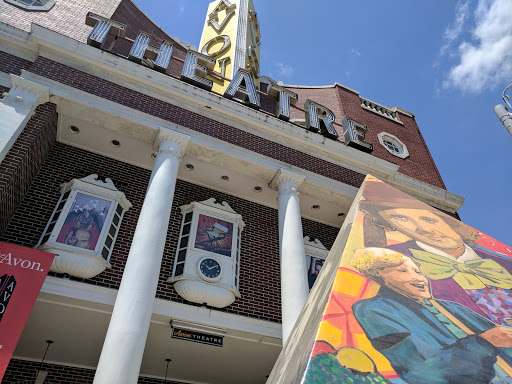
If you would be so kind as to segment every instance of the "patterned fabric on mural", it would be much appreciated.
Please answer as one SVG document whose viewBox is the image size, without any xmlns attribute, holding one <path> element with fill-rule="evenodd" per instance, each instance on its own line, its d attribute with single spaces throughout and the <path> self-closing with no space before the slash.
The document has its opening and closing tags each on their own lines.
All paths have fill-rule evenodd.
<svg viewBox="0 0 512 384">
<path fill-rule="evenodd" d="M 512 293 L 508 290 L 502 288 L 486 287 L 486 288 L 474 290 L 466 290 L 466 292 L 471 298 L 486 314 L 492 321 L 498 324 L 512 326 L 512 324 L 508 322 L 512 320 Z"/>
</svg>

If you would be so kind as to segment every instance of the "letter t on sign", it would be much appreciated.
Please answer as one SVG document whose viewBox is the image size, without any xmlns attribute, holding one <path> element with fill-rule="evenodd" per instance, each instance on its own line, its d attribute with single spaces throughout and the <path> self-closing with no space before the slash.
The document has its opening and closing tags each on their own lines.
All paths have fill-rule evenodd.
<svg viewBox="0 0 512 384">
<path fill-rule="evenodd" d="M 271 83 L 268 89 L 268 93 L 270 96 L 278 99 L 278 103 L 276 113 L 276 117 L 287 122 L 290 118 L 290 106 L 295 105 L 298 99 L 298 95 L 296 93 L 292 92 L 285 88 L 274 83 Z"/>
</svg>

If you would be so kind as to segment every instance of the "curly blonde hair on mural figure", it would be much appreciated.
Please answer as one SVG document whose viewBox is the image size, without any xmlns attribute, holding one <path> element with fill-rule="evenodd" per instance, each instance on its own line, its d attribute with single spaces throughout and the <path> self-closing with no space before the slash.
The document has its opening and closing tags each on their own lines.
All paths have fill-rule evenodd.
<svg viewBox="0 0 512 384">
<path fill-rule="evenodd" d="M 357 271 L 380 284 L 382 284 L 382 280 L 378 271 L 388 267 L 396 267 L 402 264 L 407 256 L 395 251 L 383 248 L 369 247 L 370 248 L 356 249 L 354 252 L 354 259 L 352 264 Z"/>
</svg>

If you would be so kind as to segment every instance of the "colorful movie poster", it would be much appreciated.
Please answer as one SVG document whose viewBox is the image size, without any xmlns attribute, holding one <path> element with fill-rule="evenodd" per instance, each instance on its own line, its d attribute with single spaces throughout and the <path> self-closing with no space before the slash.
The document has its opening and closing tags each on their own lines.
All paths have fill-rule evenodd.
<svg viewBox="0 0 512 384">
<path fill-rule="evenodd" d="M 419 201 L 369 175 L 362 187 L 362 193 L 352 225 L 337 270 L 331 269 L 336 275 L 321 317 L 302 383 L 402 383 L 421 384 L 444 383 L 512 383 L 512 248 L 489 237 L 449 215 Z"/>
<path fill-rule="evenodd" d="M 112 202 L 80 193 L 77 193 L 75 200 L 72 205 L 57 238 L 57 242 L 84 249 L 94 250 L 98 241 L 100 235 L 106 218 Z"/>
<path fill-rule="evenodd" d="M 200 214 L 198 220 L 195 244 L 195 248 L 208 251 L 225 256 L 231 256 L 233 233 L 233 223 L 228 222 L 204 215 Z"/>
<path fill-rule="evenodd" d="M 0 382 L 4 374 L 28 318 L 54 258 L 54 254 L 4 243 L 0 243 Z"/>
<path fill-rule="evenodd" d="M 309 256 L 306 256 L 307 261 L 308 275 L 308 281 L 309 289 L 311 290 L 321 269 L 323 265 L 325 260 L 323 259 L 313 257 Z"/>
</svg>

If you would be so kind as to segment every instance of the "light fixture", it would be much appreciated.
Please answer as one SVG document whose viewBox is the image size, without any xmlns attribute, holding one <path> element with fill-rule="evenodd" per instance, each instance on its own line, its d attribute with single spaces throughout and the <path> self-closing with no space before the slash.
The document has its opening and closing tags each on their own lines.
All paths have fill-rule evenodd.
<svg viewBox="0 0 512 384">
<path fill-rule="evenodd" d="M 502 98 L 505 102 L 508 105 L 509 109 L 503 105 L 499 104 L 494 107 L 494 112 L 511 135 L 512 135 L 512 113 L 508 111 L 512 110 L 512 107 L 509 102 L 511 97 L 505 93 L 512 87 L 512 83 L 505 88 L 502 94 Z"/>
<path fill-rule="evenodd" d="M 225 175 L 223 175 L 222 177 L 221 175 L 221 180 L 225 182 L 228 182 L 229 181 L 229 177 Z"/>
<path fill-rule="evenodd" d="M 193 165 L 189 163 L 190 164 L 186 164 L 185 166 L 186 170 L 191 171 L 193 171 L 195 169 L 194 165 Z"/>
<path fill-rule="evenodd" d="M 164 383 L 168 382 L 167 381 L 167 377 L 169 364 L 172 360 L 173 359 L 166 358 L 165 360 L 167 364 L 166 365 L 166 369 Z"/>
<path fill-rule="evenodd" d="M 36 378 L 35 379 L 34 384 L 43 384 L 45 380 L 48 373 L 48 371 L 42 370 L 43 364 L 49 348 L 54 342 L 53 340 L 46 340 L 47 346 L 44 354 L 39 366 L 39 368 L 36 374 Z"/>
<path fill-rule="evenodd" d="M 121 145 L 119 141 L 114 139 L 114 140 L 111 141 L 111 144 L 112 146 L 117 148 L 118 147 Z"/>
<path fill-rule="evenodd" d="M 255 186 L 253 190 L 258 193 L 262 191 L 262 187 L 260 186 Z"/>
<path fill-rule="evenodd" d="M 69 125 L 69 129 L 73 134 L 77 134 L 81 131 L 80 130 L 77 126 L 71 125 L 70 127 Z"/>
<path fill-rule="evenodd" d="M 320 205 L 316 204 L 312 206 L 311 209 L 314 210 L 318 210 L 320 209 Z"/>
</svg>

